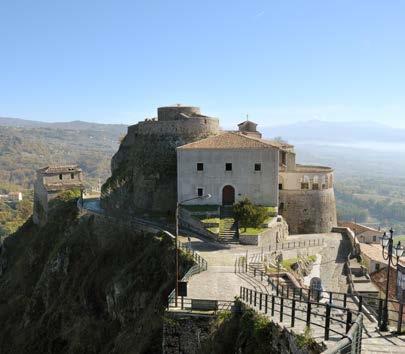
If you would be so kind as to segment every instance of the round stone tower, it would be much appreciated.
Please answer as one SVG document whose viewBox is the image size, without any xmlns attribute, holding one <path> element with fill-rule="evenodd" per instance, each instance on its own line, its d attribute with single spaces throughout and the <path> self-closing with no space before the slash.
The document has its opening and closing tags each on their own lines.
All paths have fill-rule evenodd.
<svg viewBox="0 0 405 354">
<path fill-rule="evenodd" d="M 157 118 L 150 118 L 129 127 L 127 134 L 121 143 L 119 150 L 113 157 L 111 163 L 112 176 L 107 180 L 102 189 L 102 206 L 112 212 L 127 213 L 150 211 L 165 213 L 169 213 L 175 210 L 177 198 L 177 170 L 176 147 L 220 133 L 218 119 L 202 115 L 199 107 L 176 105 L 158 108 Z"/>
<path fill-rule="evenodd" d="M 336 206 L 333 184 L 333 171 L 330 167 L 310 166 L 296 165 L 294 170 L 281 169 L 279 176 L 279 212 L 286 220 L 289 226 L 289 230 L 290 234 L 328 233 L 337 225 Z"/>
</svg>

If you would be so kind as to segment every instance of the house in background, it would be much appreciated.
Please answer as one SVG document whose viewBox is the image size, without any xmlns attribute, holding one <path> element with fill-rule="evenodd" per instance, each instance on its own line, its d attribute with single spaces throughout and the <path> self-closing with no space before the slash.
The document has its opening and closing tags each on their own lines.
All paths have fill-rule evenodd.
<svg viewBox="0 0 405 354">
<path fill-rule="evenodd" d="M 380 239 L 383 235 L 382 231 L 371 228 L 364 225 L 353 222 L 338 222 L 339 226 L 348 228 L 352 230 L 357 238 L 358 241 L 362 243 L 371 244 L 380 244 Z"/>
</svg>

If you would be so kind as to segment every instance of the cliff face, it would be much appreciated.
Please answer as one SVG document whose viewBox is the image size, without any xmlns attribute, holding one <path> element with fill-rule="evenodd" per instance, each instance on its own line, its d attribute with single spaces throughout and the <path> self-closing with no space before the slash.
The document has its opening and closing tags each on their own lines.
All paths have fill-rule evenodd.
<svg viewBox="0 0 405 354">
<path fill-rule="evenodd" d="M 0 353 L 156 353 L 161 351 L 162 318 L 165 299 L 174 286 L 173 242 L 169 239 L 148 234 L 136 233 L 123 225 L 90 216 L 78 217 L 74 200 L 57 200 L 46 226 L 40 229 L 29 221 L 15 234 L 6 239 L 0 254 Z M 190 266 L 190 260 L 181 258 L 181 273 Z"/>
<path fill-rule="evenodd" d="M 166 214 L 174 211 L 176 203 L 177 191 L 177 166 L 176 147 L 213 135 L 217 134 L 219 130 L 218 120 L 201 115 L 197 107 L 159 107 L 157 119 L 144 121 L 129 127 L 127 134 L 122 141 L 118 151 L 113 157 L 111 165 L 112 175 L 102 187 L 102 206 L 111 213 L 131 213 L 144 210 L 160 212 Z"/>
</svg>

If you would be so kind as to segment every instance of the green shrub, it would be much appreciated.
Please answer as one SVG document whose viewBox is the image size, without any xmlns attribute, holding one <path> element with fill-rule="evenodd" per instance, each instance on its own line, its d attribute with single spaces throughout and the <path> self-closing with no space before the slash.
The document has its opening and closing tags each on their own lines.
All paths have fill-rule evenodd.
<svg viewBox="0 0 405 354">
<path fill-rule="evenodd" d="M 268 218 L 268 214 L 266 208 L 264 207 L 253 205 L 251 201 L 247 198 L 241 201 L 234 205 L 233 210 L 235 220 L 238 221 L 241 227 L 246 228 L 250 227 L 257 228 Z"/>
</svg>

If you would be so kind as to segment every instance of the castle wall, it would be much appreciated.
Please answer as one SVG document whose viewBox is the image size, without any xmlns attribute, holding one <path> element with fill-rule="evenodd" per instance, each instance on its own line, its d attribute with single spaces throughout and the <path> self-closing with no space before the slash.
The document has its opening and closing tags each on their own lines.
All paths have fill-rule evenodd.
<svg viewBox="0 0 405 354">
<path fill-rule="evenodd" d="M 164 121 L 150 120 L 139 122 L 138 124 L 128 127 L 127 137 L 125 139 L 125 145 L 130 145 L 135 142 L 136 135 L 172 135 L 181 136 L 185 138 L 206 136 L 219 133 L 220 129 L 218 119 L 210 118 L 198 118 L 194 117 L 189 119 L 172 121 Z"/>
<path fill-rule="evenodd" d="M 102 206 L 112 212 L 120 212 L 131 213 L 135 211 L 148 210 L 166 213 L 175 211 L 177 196 L 177 168 L 176 147 L 220 133 L 218 118 L 194 117 L 168 121 L 155 119 L 143 121 L 128 128 L 128 132 L 121 144 L 119 150 L 112 159 L 111 163 L 112 175 L 103 187 L 102 192 Z"/>
<path fill-rule="evenodd" d="M 289 226 L 289 230 L 290 234 L 326 233 L 331 231 L 337 224 L 335 197 L 333 188 L 321 190 L 280 190 L 279 197 L 280 197 L 279 212 L 285 219 Z"/>
</svg>

